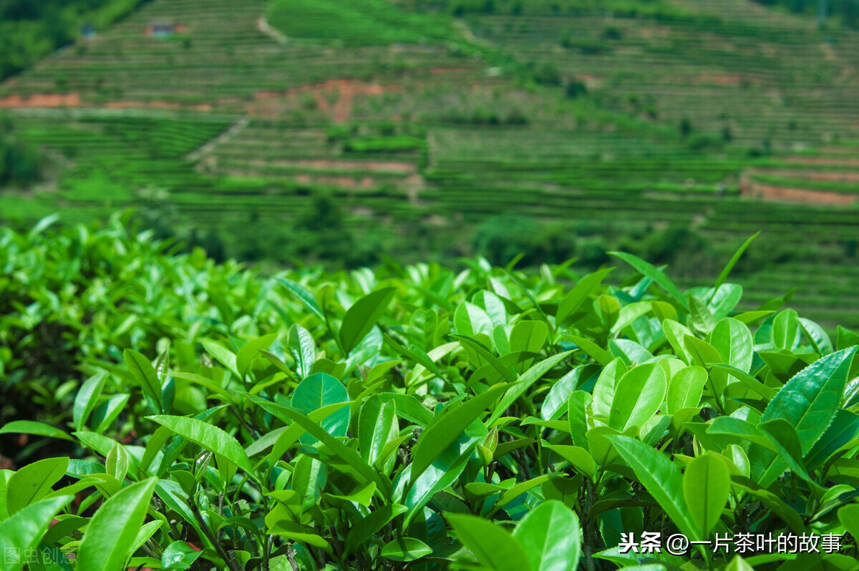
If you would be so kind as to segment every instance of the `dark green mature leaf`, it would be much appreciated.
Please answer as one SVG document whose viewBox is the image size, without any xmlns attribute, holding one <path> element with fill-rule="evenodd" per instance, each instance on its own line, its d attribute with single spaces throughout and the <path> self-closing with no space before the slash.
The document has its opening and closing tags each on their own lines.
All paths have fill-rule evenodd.
<svg viewBox="0 0 859 571">
<path fill-rule="evenodd" d="M 433 461 L 440 456 L 445 449 L 458 439 L 467 426 L 482 415 L 486 410 L 506 389 L 506 385 L 498 385 L 468 400 L 463 404 L 444 413 L 425 429 L 412 450 L 411 482 L 414 482 Z"/>
<path fill-rule="evenodd" d="M 69 457 L 48 458 L 26 465 L 14 473 L 6 484 L 6 504 L 8 512 L 11 515 L 30 504 L 39 500 L 50 493 L 53 485 L 57 483 L 64 475 L 69 465 Z"/>
<path fill-rule="evenodd" d="M 384 478 L 368 464 L 353 450 L 347 447 L 331 435 L 318 424 L 300 412 L 292 409 L 283 408 L 282 413 L 289 417 L 297 424 L 327 446 L 333 454 L 350 466 L 364 479 L 366 483 L 375 482 L 384 495 L 388 495 L 390 491 L 390 482 Z"/>
<path fill-rule="evenodd" d="M 777 418 L 760 424 L 759 429 L 770 437 L 781 458 L 792 471 L 813 485 L 816 484 L 803 465 L 801 446 L 796 433 L 791 425 L 783 419 Z M 762 482 L 768 482 L 778 476 L 784 469 L 774 462 L 771 467 L 778 472 L 771 476 L 767 473 L 761 478 Z"/>
<path fill-rule="evenodd" d="M 829 427 L 808 453 L 805 458 L 806 465 L 811 470 L 824 463 L 835 452 L 859 435 L 859 415 L 846 410 L 840 409 L 836 414 Z"/>
<path fill-rule="evenodd" d="M 339 380 L 325 373 L 315 373 L 305 379 L 298 385 L 293 393 L 291 404 L 293 408 L 304 414 L 308 414 L 318 409 L 331 404 L 346 402 L 350 401 L 348 391 Z M 345 436 L 347 431 L 350 419 L 350 412 L 348 406 L 325 418 L 320 425 L 333 436 Z M 305 436 L 301 438 L 303 442 L 311 443 L 315 441 L 312 437 Z"/>
<path fill-rule="evenodd" d="M 78 569 L 90 571 L 115 571 L 122 568 L 127 559 L 133 554 L 129 552 L 134 540 L 143 522 L 158 480 L 153 477 L 122 489 L 100 506 L 89 524 L 81 542 L 76 558 Z"/>
<path fill-rule="evenodd" d="M 794 427 L 802 448 L 804 456 L 826 431 L 839 407 L 856 347 L 852 347 L 828 355 L 813 363 L 795 375 L 776 395 L 768 405 L 762 417 L 762 422 L 778 418 L 783 418 Z"/>
<path fill-rule="evenodd" d="M 689 514 L 689 510 L 683 495 L 683 477 L 678 467 L 660 452 L 631 437 L 619 435 L 606 435 L 622 458 L 632 469 L 639 481 L 674 523 L 682 533 L 691 538 L 700 539 L 699 531 Z"/>
<path fill-rule="evenodd" d="M 31 504 L 18 511 L 0 523 L 0 562 L 4 571 L 17 571 L 23 568 L 25 564 L 30 563 L 31 554 L 48 528 L 56 514 L 75 497 L 72 494 L 48 498 Z"/>
<path fill-rule="evenodd" d="M 463 545 L 470 550 L 482 565 L 496 571 L 519 571 L 531 569 L 529 558 L 520 543 L 506 531 L 488 520 L 469 515 L 448 513 L 445 516 Z"/>
<path fill-rule="evenodd" d="M 369 332 L 383 313 L 395 293 L 396 288 L 391 287 L 374 291 L 355 302 L 347 311 L 344 317 L 339 334 L 342 347 L 346 353 L 350 352 Z"/>
<path fill-rule="evenodd" d="M 731 476 L 733 484 L 758 498 L 791 528 L 794 533 L 799 534 L 805 533 L 807 529 L 800 514 L 777 495 L 774 493 L 759 486 L 751 480 L 745 477 L 736 475 Z"/>
<path fill-rule="evenodd" d="M 250 460 L 242 447 L 234 437 L 216 426 L 198 419 L 167 415 L 147 416 L 147 418 L 169 429 L 178 435 L 197 444 L 213 453 L 219 454 L 247 472 L 252 474 L 253 470 Z"/>
<path fill-rule="evenodd" d="M 350 528 L 346 538 L 344 551 L 347 556 L 362 544 L 371 538 L 394 518 L 399 515 L 408 511 L 407 507 L 400 504 L 387 504 L 376 509 L 356 524 Z"/>
<path fill-rule="evenodd" d="M 683 492 L 689 511 L 689 515 L 696 527 L 701 537 L 708 537 L 713 528 L 719 520 L 729 497 L 731 484 L 729 471 L 726 462 L 709 451 L 703 455 L 696 458 L 688 465 L 683 476 Z"/>
<path fill-rule="evenodd" d="M 686 298 L 669 278 L 660 270 L 651 264 L 631 254 L 620 252 L 608 252 L 609 254 L 621 259 L 629 264 L 638 272 L 652 280 L 664 290 L 683 308 L 688 310 L 689 306 Z"/>
<path fill-rule="evenodd" d="M 859 529 L 859 504 L 853 504 L 844 506 L 839 509 L 837 516 L 839 521 L 854 538 L 857 541 L 859 541 Z"/>
<path fill-rule="evenodd" d="M 151 405 L 155 408 L 157 412 L 161 412 L 160 406 L 161 398 L 161 384 L 158 379 L 154 368 L 149 360 L 144 356 L 138 352 L 127 348 L 123 353 L 124 360 L 127 367 L 136 381 L 141 387 L 145 396 L 151 401 Z"/>
<path fill-rule="evenodd" d="M 386 559 L 399 562 L 408 562 L 416 560 L 431 554 L 434 551 L 429 546 L 419 539 L 411 537 L 400 537 L 389 542 L 382 547 L 380 555 Z"/>
<path fill-rule="evenodd" d="M 582 531 L 577 514 L 558 500 L 549 500 L 538 506 L 517 523 L 513 536 L 523 547 L 530 563 L 530 570 L 535 571 L 566 571 L 577 568 L 581 552 Z"/>
</svg>

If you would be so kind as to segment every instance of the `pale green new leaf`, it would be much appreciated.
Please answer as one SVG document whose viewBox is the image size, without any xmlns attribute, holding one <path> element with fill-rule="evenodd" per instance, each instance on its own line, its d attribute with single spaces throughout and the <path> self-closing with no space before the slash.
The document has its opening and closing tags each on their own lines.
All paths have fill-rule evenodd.
<svg viewBox="0 0 859 571">
<path fill-rule="evenodd" d="M 194 418 L 166 415 L 155 415 L 147 418 L 169 429 L 178 435 L 195 443 L 213 453 L 219 454 L 247 472 L 252 474 L 253 468 L 245 451 L 236 439 L 231 435 L 214 425 Z"/>
<path fill-rule="evenodd" d="M 558 500 L 550 500 L 540 504 L 517 523 L 513 536 L 524 549 L 532 571 L 566 571 L 577 568 L 581 552 L 582 530 L 577 514 Z"/>
<path fill-rule="evenodd" d="M 94 515 L 85 532 L 77 554 L 77 568 L 81 570 L 94 571 L 116 571 L 122 568 L 128 558 L 133 555 L 130 551 L 143 522 L 157 482 L 157 478 L 150 478 L 122 489 L 102 504 Z"/>
<path fill-rule="evenodd" d="M 690 517 L 694 523 L 701 537 L 708 537 L 713 528 L 719 520 L 727 502 L 730 492 L 730 475 L 726 463 L 711 452 L 708 452 L 696 458 L 688 465 L 683 476 L 683 491 Z"/>
<path fill-rule="evenodd" d="M 65 495 L 45 499 L 29 505 L 4 520 L 0 522 L 0 562 L 4 571 L 20 571 L 30 560 L 30 556 L 58 512 L 73 499 L 73 495 Z"/>
</svg>

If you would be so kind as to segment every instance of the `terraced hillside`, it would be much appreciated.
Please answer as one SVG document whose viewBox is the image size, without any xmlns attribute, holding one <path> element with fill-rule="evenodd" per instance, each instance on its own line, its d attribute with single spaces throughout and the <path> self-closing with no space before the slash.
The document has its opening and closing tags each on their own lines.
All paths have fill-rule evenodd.
<svg viewBox="0 0 859 571">
<path fill-rule="evenodd" d="M 218 237 L 226 255 L 244 256 L 253 242 L 269 242 L 267 256 L 276 257 L 277 243 L 296 239 L 293 230 L 320 194 L 329 194 L 344 207 L 346 228 L 373 238 L 368 247 L 406 260 L 440 250 L 447 256 L 465 254 L 474 228 L 500 213 L 538 220 L 578 246 L 570 254 L 589 260 L 587 245 L 635 244 L 655 228 L 686 227 L 710 245 L 699 261 L 687 252 L 665 259 L 690 277 L 708 272 L 745 238 L 760 229 L 759 252 L 744 267 L 749 304 L 798 285 L 793 304 L 823 322 L 859 326 L 859 294 L 850 288 L 856 259 L 859 183 L 859 33 L 839 28 L 818 30 L 815 20 L 771 10 L 746 0 L 663 0 L 647 2 L 499 2 L 492 14 L 442 1 L 247 0 L 152 0 L 114 27 L 66 48 L 0 86 L 0 109 L 15 127 L 15 136 L 44 150 L 49 166 L 47 180 L 31 188 L 0 191 L 0 219 L 27 220 L 61 209 L 67 219 L 89 219 L 126 205 L 138 205 L 165 227 Z"/>
</svg>

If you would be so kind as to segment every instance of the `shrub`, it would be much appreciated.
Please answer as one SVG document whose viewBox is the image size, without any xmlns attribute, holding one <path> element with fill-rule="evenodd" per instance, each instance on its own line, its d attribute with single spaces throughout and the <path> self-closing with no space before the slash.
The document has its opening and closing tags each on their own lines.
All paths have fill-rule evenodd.
<svg viewBox="0 0 859 571">
<path fill-rule="evenodd" d="M 31 262 L 57 242 L 66 252 L 53 263 L 91 287 L 84 295 L 103 308 L 72 343 L 86 353 L 71 414 L 53 425 L 22 419 L 2 425 L 0 436 L 65 443 L 66 451 L 0 474 L 0 536 L 5 569 L 22 569 L 22 558 L 36 554 L 66 569 L 184 568 L 255 569 L 385 568 L 389 567 L 526 569 L 628 566 L 647 564 L 707 568 L 771 567 L 798 557 L 786 550 L 735 552 L 748 538 L 816 545 L 800 558 L 809 569 L 855 567 L 856 503 L 854 498 L 857 444 L 856 333 L 841 329 L 834 342 L 819 325 L 775 304 L 753 311 L 738 309 L 742 288 L 727 281 L 733 261 L 712 285 L 681 291 L 664 272 L 631 254 L 613 253 L 634 272 L 625 285 L 603 286 L 612 269 L 581 276 L 563 264 L 531 273 L 506 271 L 477 258 L 461 273 L 432 264 L 328 274 L 311 268 L 265 276 L 213 264 L 201 256 L 104 257 L 119 247 L 148 251 L 150 242 L 114 227 L 110 236 L 75 228 L 53 235 L 40 228 L 26 235 L 3 234 L 0 252 L 19 263 L 25 291 L 39 291 L 41 267 Z M 693 541 L 720 539 L 729 551 L 671 544 L 678 554 L 667 553 L 668 536 Z M 34 311 L 19 302 L 5 309 L 2 333 Z M 124 295 L 139 295 L 140 307 L 111 308 Z M 31 304 L 50 307 L 53 299 L 42 293 Z M 107 280 L 123 280 L 124 288 L 104 290 Z M 120 332 L 115 320 L 136 318 Z M 661 550 L 648 552 L 646 533 Z"/>
</svg>

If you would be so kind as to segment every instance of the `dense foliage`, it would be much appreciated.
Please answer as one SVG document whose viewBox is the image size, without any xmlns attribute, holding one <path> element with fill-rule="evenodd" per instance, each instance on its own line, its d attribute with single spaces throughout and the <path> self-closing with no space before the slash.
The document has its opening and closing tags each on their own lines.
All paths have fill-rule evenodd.
<svg viewBox="0 0 859 571">
<path fill-rule="evenodd" d="M 140 4 L 143 0 L 0 0 L 0 80 L 31 65 L 54 49 L 72 42 L 79 34 L 79 27 L 84 24 L 105 26 Z"/>
<path fill-rule="evenodd" d="M 52 228 L 48 219 L 24 236 L 5 230 L 0 237 L 4 402 L 3 440 L 50 443 L 48 449 L 25 448 L 16 456 L 17 470 L 0 470 L 0 548 L 6 569 L 120 569 L 139 566 L 176 569 L 469 568 L 520 569 L 606 569 L 651 563 L 653 568 L 853 568 L 856 564 L 859 391 L 856 334 L 840 328 L 834 343 L 821 327 L 774 300 L 754 311 L 736 311 L 743 289 L 725 281 L 748 241 L 711 286 L 681 291 L 662 270 L 630 254 L 613 254 L 637 274 L 623 285 L 603 285 L 612 269 L 579 276 L 564 263 L 524 272 L 475 260 L 458 273 L 430 263 L 328 274 L 312 267 L 266 277 L 231 264 L 215 265 L 200 252 L 172 257 L 149 234 L 129 232 L 117 220 L 108 229 Z M 621 544 L 646 533 L 681 534 L 692 541 L 742 533 L 826 537 L 815 553 L 728 553 L 693 547 L 684 554 L 621 550 Z M 25 405 L 30 399 L 46 412 L 41 423 Z"/>
</svg>

